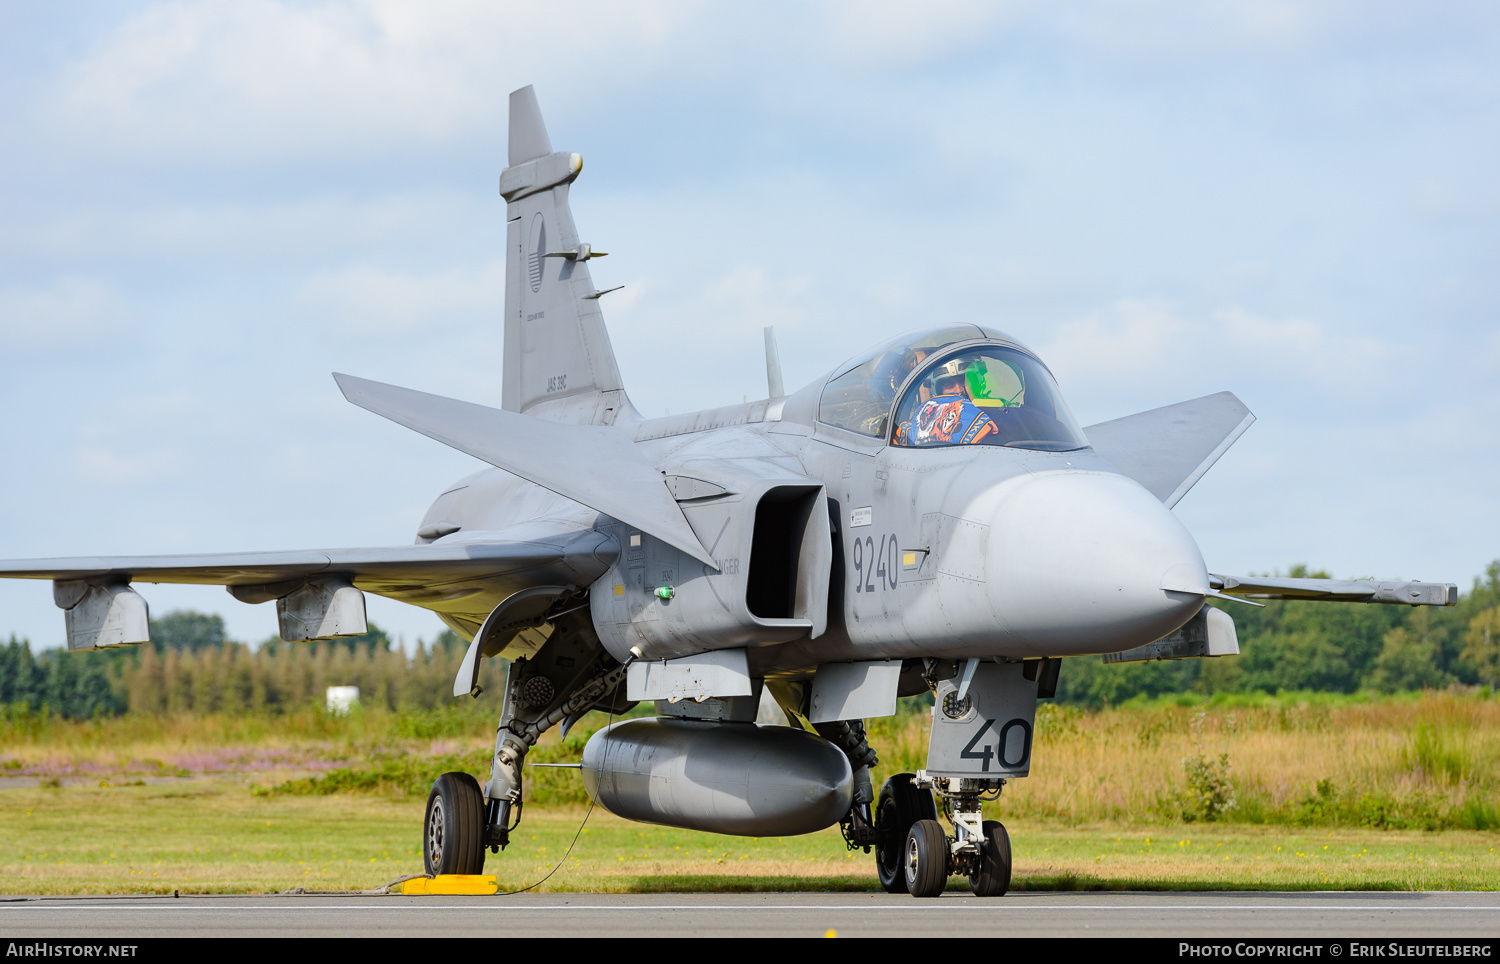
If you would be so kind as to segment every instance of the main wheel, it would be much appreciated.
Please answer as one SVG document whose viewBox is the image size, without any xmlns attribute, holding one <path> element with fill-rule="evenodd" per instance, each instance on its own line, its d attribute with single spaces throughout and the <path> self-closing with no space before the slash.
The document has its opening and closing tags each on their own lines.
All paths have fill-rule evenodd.
<svg viewBox="0 0 1500 964">
<path fill-rule="evenodd" d="M 947 838 L 936 819 L 923 819 L 914 823 L 907 837 L 903 866 L 906 888 L 913 897 L 935 897 L 942 893 L 947 881 L 950 857 Z"/>
<path fill-rule="evenodd" d="M 875 849 L 878 876 L 883 889 L 889 893 L 907 893 L 907 887 L 902 863 L 906 839 L 912 825 L 920 819 L 937 819 L 936 808 L 930 793 L 913 786 L 913 774 L 905 773 L 893 776 L 885 781 L 879 795 L 874 817 L 876 829 L 880 831 L 885 842 L 876 844 Z"/>
<path fill-rule="evenodd" d="M 1011 849 L 1007 831 L 1001 823 L 994 821 L 983 821 L 983 838 L 978 870 L 970 875 L 971 890 L 976 896 L 985 897 L 1001 896 L 1007 892 L 1011 878 L 1012 866 Z"/>
<path fill-rule="evenodd" d="M 485 809 L 483 795 L 475 779 L 467 773 L 449 772 L 441 775 L 435 782 L 428 798 L 424 823 L 424 857 L 426 872 L 433 875 L 455 874 L 474 875 L 482 873 L 485 855 L 483 846 Z"/>
</svg>

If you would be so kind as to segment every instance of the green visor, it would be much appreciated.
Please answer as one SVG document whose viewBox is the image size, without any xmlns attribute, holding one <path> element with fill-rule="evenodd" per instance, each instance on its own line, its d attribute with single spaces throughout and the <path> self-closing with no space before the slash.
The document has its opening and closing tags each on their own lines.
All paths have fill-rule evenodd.
<svg viewBox="0 0 1500 964">
<path fill-rule="evenodd" d="M 992 380 L 984 359 L 975 359 L 966 367 L 965 376 L 969 394 L 976 404 L 985 407 L 1012 407 L 1020 404 L 1018 400 L 1024 392 L 1024 381 L 1020 372 L 1002 361 L 1005 371 L 996 373 L 997 377 Z"/>
</svg>

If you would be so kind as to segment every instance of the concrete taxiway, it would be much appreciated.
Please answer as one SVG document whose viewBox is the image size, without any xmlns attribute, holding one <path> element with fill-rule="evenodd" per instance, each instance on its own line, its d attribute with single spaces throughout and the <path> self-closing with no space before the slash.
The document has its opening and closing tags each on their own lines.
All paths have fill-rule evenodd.
<svg viewBox="0 0 1500 964">
<path fill-rule="evenodd" d="M 1084 937 L 1442 938 L 1500 938 L 1500 893 L 1237 893 L 1019 893 L 983 900 L 955 893 L 928 900 L 881 894 L 528 894 L 502 897 L 288 896 L 148 898 L 9 898 L 0 903 L 0 937 L 147 937 L 458 936 L 701 937 L 822 936 L 831 928 L 840 936 L 902 937 L 987 936 Z"/>
</svg>

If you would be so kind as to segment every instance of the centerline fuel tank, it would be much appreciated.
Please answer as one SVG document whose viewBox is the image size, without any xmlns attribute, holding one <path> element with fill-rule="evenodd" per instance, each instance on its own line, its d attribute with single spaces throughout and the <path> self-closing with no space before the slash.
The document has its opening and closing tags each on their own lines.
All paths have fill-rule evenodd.
<svg viewBox="0 0 1500 964">
<path fill-rule="evenodd" d="M 595 733 L 584 748 L 582 770 L 586 790 L 598 805 L 623 818 L 675 827 L 742 836 L 781 836 L 810 833 L 837 823 L 850 809 L 852 794 L 852 772 L 846 756 L 837 747 L 816 735 L 788 727 L 664 718 L 622 720 Z"/>
</svg>

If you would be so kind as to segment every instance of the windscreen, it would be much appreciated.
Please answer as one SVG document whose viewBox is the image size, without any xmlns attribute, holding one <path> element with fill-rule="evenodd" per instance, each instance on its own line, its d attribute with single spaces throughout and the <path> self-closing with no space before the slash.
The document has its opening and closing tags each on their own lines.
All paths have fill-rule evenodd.
<svg viewBox="0 0 1500 964">
<path fill-rule="evenodd" d="M 1050 451 L 1065 451 L 1084 447 L 1088 444 L 1066 407 L 1050 374 L 1037 360 L 1021 351 L 999 346 L 978 346 L 942 358 L 930 365 L 908 389 L 897 410 L 892 445 L 918 447 L 972 444 L 992 445 Z"/>
</svg>

